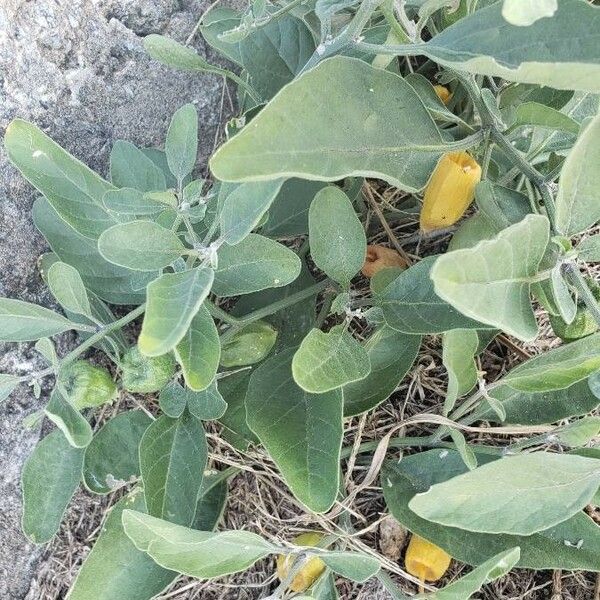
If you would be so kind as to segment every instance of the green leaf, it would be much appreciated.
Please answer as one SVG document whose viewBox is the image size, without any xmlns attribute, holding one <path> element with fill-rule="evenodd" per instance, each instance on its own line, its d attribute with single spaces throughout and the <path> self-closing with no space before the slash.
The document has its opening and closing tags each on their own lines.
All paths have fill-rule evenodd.
<svg viewBox="0 0 600 600">
<path fill-rule="evenodd" d="M 61 430 L 68 441 L 74 448 L 84 448 L 90 444 L 93 434 L 91 427 L 88 422 L 81 414 L 65 397 L 58 389 L 54 389 L 44 412 L 49 419 Z"/>
<path fill-rule="evenodd" d="M 365 554 L 354 552 L 332 551 L 324 551 L 317 554 L 332 571 L 341 576 L 356 582 L 363 583 L 375 575 L 379 570 L 381 565 L 377 558 Z"/>
<path fill-rule="evenodd" d="M 371 369 L 369 355 L 366 351 L 343 326 L 336 326 L 327 334 L 317 329 L 312 329 L 304 339 L 302 343 L 294 355 L 292 366 L 293 377 L 296 383 L 307 392 L 318 394 L 339 388 L 351 382 L 362 380 L 368 376 Z"/>
<path fill-rule="evenodd" d="M 367 241 L 364 230 L 347 195 L 339 188 L 332 186 L 328 186 L 317 193 L 310 207 L 309 214 L 309 234 L 311 255 L 316 265 L 330 277 L 346 288 L 349 287 L 351 279 L 357 274 L 365 262 Z"/>
<path fill-rule="evenodd" d="M 371 368 L 369 375 L 363 379 L 343 386 L 344 408 L 345 417 L 356 415 L 373 409 L 390 396 L 408 372 L 415 360 L 420 346 L 421 336 L 403 334 L 383 325 L 372 334 L 364 345 L 368 355 Z"/>
<path fill-rule="evenodd" d="M 223 343 L 220 362 L 222 366 L 230 368 L 240 366 L 254 364 L 261 361 L 269 354 L 276 342 L 278 333 L 271 325 L 264 321 L 257 321 L 244 326 L 236 332 Z"/>
<path fill-rule="evenodd" d="M 190 529 L 132 510 L 126 510 L 123 514 L 123 523 L 125 531 L 137 548 L 149 554 L 155 562 L 164 567 L 192 577 L 207 579 L 245 570 L 257 561 L 276 551 L 275 547 L 257 535 L 247 531 L 226 531 L 215 533 Z"/>
<path fill-rule="evenodd" d="M 233 189 L 227 196 L 223 204 L 220 215 L 220 225 L 221 237 L 227 244 L 234 245 L 242 241 L 259 223 L 280 191 L 283 180 L 277 180 L 269 182 L 243 183 Z"/>
<path fill-rule="evenodd" d="M 595 92 L 600 92 L 600 57 L 597 52 L 600 45 L 600 30 L 597 26 L 599 9 L 582 0 L 561 0 L 553 17 L 540 19 L 528 27 L 521 27 L 509 24 L 502 15 L 502 3 L 498 2 L 475 12 L 444 30 L 424 45 L 423 53 L 441 65 L 483 75 L 500 77 L 512 81 L 545 85 L 559 89 L 581 90 Z M 531 43 L 539 39 L 542 43 Z"/>
<path fill-rule="evenodd" d="M 271 237 L 292 237 L 308 233 L 308 218 L 309 208 L 315 196 L 326 184 L 322 182 L 316 182 L 295 178 L 291 178 L 284 182 L 277 196 L 269 208 L 268 219 L 261 229 L 262 234 Z"/>
<path fill-rule="evenodd" d="M 138 550 L 126 535 L 122 523 L 122 513 L 128 509 L 144 513 L 146 510 L 143 492 L 138 489 L 120 500 L 110 511 L 103 525 L 99 536 L 83 564 L 67 596 L 68 600 L 112 600 L 119 598 L 130 600 L 150 600 L 163 591 L 176 578 L 176 573 L 164 569 L 158 565 L 145 553 Z"/>
<path fill-rule="evenodd" d="M 83 469 L 83 481 L 86 487 L 94 493 L 103 495 L 108 494 L 136 479 L 140 475 L 138 449 L 142 436 L 153 420 L 141 410 L 131 410 L 113 417 L 95 434 L 91 442 L 86 448 Z"/>
<path fill-rule="evenodd" d="M 83 236 L 96 239 L 102 231 L 114 223 L 113 219 L 107 214 L 102 205 L 102 198 L 105 192 L 114 187 L 63 149 L 33 124 L 18 119 L 11 122 L 7 128 L 4 139 L 5 148 L 11 161 L 20 171 L 27 180 L 39 190 L 62 219 Z"/>
<path fill-rule="evenodd" d="M 6 400 L 14 390 L 20 382 L 18 377 L 6 374 L 0 373 L 0 402 Z"/>
<path fill-rule="evenodd" d="M 511 124 L 512 128 L 524 126 L 535 126 L 548 128 L 554 131 L 557 130 L 576 135 L 579 133 L 580 125 L 573 119 L 567 115 L 555 109 L 536 102 L 526 102 L 515 107 L 514 116 L 514 120 Z"/>
<path fill-rule="evenodd" d="M 303 21 L 288 14 L 278 19 L 270 21 L 267 25 L 256 30 L 239 42 L 240 57 L 243 67 L 248 74 L 252 85 L 258 92 L 264 100 L 269 100 L 283 87 L 292 81 L 313 54 L 315 47 L 314 39 L 310 30 Z"/>
<path fill-rule="evenodd" d="M 295 383 L 291 367 L 294 350 L 290 349 L 278 354 L 261 364 L 252 374 L 245 399 L 248 425 L 264 445 L 280 470 L 287 484 L 298 499 L 314 512 L 325 512 L 331 508 L 338 492 L 340 454 L 342 439 L 342 393 L 336 390 L 317 395 L 306 392 Z"/>
<path fill-rule="evenodd" d="M 251 373 L 248 370 L 229 373 L 219 381 L 219 390 L 227 404 L 227 410 L 220 420 L 224 427 L 222 434 L 223 438 L 236 448 L 242 450 L 246 450 L 250 442 L 254 442 L 258 443 L 258 439 L 248 426 L 246 419 L 246 414 L 245 399 Z"/>
<path fill-rule="evenodd" d="M 593 235 L 580 242 L 577 246 L 578 259 L 588 262 L 600 262 L 600 235 Z"/>
<path fill-rule="evenodd" d="M 149 196 L 138 190 L 133 188 L 123 188 L 116 190 L 110 190 L 105 193 L 102 199 L 104 206 L 108 212 L 120 217 L 129 217 L 153 215 L 157 215 L 165 208 L 164 204 L 153 199 Z M 119 219 L 122 220 L 130 220 L 128 219 Z"/>
<path fill-rule="evenodd" d="M 43 337 L 52 336 L 70 329 L 78 329 L 78 325 L 49 309 L 34 304 L 7 298 L 0 298 L 0 341 L 12 341 L 16 342 L 33 341 Z"/>
<path fill-rule="evenodd" d="M 102 233 L 98 241 L 98 248 L 101 255 L 109 262 L 130 269 L 141 271 L 156 271 L 169 265 L 187 250 L 174 232 L 152 221 L 131 221 L 131 222 L 114 225 Z"/>
<path fill-rule="evenodd" d="M 149 513 L 164 518 L 173 523 L 191 525 L 194 519 L 198 494 L 201 487 L 208 454 L 204 430 L 200 421 L 185 411 L 179 419 L 162 416 L 152 423 L 145 432 L 140 443 L 140 467 Z"/>
<path fill-rule="evenodd" d="M 23 506 L 22 528 L 26 536 L 34 543 L 41 544 L 50 540 L 58 530 L 65 510 L 79 484 L 83 462 L 84 449 L 72 447 L 59 429 L 53 431 L 39 442 L 25 463 L 22 474 Z"/>
<path fill-rule="evenodd" d="M 91 308 L 85 286 L 78 271 L 71 266 L 63 262 L 56 262 L 50 268 L 47 275 L 48 285 L 52 294 L 65 310 L 78 314 L 89 316 L 91 315 Z"/>
<path fill-rule="evenodd" d="M 147 288 L 147 305 L 138 344 L 142 353 L 148 356 L 159 356 L 172 350 L 180 342 L 187 332 L 194 317 L 209 293 L 214 279 L 214 270 L 205 267 L 174 273 L 165 273 L 150 283 Z"/>
<path fill-rule="evenodd" d="M 600 334 L 594 334 L 533 357 L 512 370 L 500 382 L 516 389 L 529 392 L 541 392 L 567 388 L 590 375 L 600 369 Z"/>
<path fill-rule="evenodd" d="M 152 33 L 144 38 L 144 47 L 151 57 L 164 64 L 185 71 L 196 71 L 216 74 L 221 75 L 228 73 L 228 71 L 217 66 L 212 65 L 201 57 L 191 48 L 183 45 L 170 38 Z"/>
<path fill-rule="evenodd" d="M 176 382 L 169 383 L 160 393 L 159 400 L 161 410 L 170 417 L 177 418 L 184 412 L 186 406 L 192 415 L 201 420 L 209 420 L 221 418 L 227 409 L 227 404 L 223 399 L 217 388 L 216 379 L 206 389 L 201 392 L 195 392 L 183 387 Z"/>
<path fill-rule="evenodd" d="M 556 433 L 556 437 L 560 443 L 572 448 L 584 446 L 597 437 L 600 432 L 600 417 L 590 416 L 571 423 L 562 428 Z"/>
<path fill-rule="evenodd" d="M 529 536 L 521 536 L 475 533 L 451 527 L 442 526 L 421 518 L 408 508 L 409 501 L 419 492 L 424 492 L 431 486 L 466 472 L 467 468 L 457 452 L 437 449 L 405 457 L 401 462 L 393 461 L 384 464 L 381 480 L 386 502 L 394 517 L 411 531 L 439 546 L 458 560 L 473 565 L 478 565 L 500 552 L 519 546 L 521 550 L 521 557 L 517 566 L 530 569 L 600 570 L 598 559 L 600 551 L 600 530 L 591 518 L 581 512 L 554 527 Z M 477 456 L 481 460 L 489 461 L 490 457 Z"/>
<path fill-rule="evenodd" d="M 502 10 L 502 15 L 506 21 L 513 25 L 520 26 L 530 26 L 541 18 L 553 16 L 558 7 L 557 0 L 504 0 Z"/>
<path fill-rule="evenodd" d="M 448 384 L 446 396 L 444 403 L 444 414 L 447 415 L 453 408 L 458 398 L 471 390 L 477 382 L 477 368 L 474 358 L 477 353 L 480 338 L 475 330 L 454 329 L 444 334 L 443 339 L 443 363 L 448 373 Z"/>
<path fill-rule="evenodd" d="M 224 55 L 233 62 L 241 65 L 241 59 L 239 45 L 238 43 L 230 43 L 221 39 L 221 34 L 236 28 L 240 23 L 240 13 L 236 10 L 218 5 L 216 5 L 208 10 L 203 15 L 199 30 L 207 43 Z"/>
<path fill-rule="evenodd" d="M 518 562 L 521 554 L 520 548 L 516 547 L 502 552 L 494 556 L 469 573 L 438 591 L 432 594 L 426 596 L 427 600 L 468 600 L 473 594 L 481 589 L 485 585 L 507 574 Z"/>
<path fill-rule="evenodd" d="M 211 315 L 203 305 L 192 320 L 188 331 L 175 348 L 175 356 L 182 368 L 185 381 L 188 387 L 194 391 L 203 391 L 211 384 L 216 374 L 219 364 L 221 349 L 218 332 Z"/>
<path fill-rule="evenodd" d="M 564 455 L 539 452 L 513 456 L 489 463 L 474 470 L 433 486 L 426 492 L 415 496 L 409 504 L 409 508 L 422 518 L 444 525 L 482 533 L 503 533 L 521 535 L 530 535 L 561 523 L 581 510 L 591 499 L 600 485 L 600 464 L 597 460 L 571 455 Z"/>
<path fill-rule="evenodd" d="M 527 196 L 509 188 L 504 187 L 486 180 L 484 180 L 477 185 L 475 195 L 475 200 L 480 211 L 479 214 L 484 216 L 496 233 L 521 221 L 530 213 L 530 205 Z M 492 233 L 489 237 L 493 237 Z"/>
<path fill-rule="evenodd" d="M 477 467 L 478 463 L 476 455 L 468 444 L 463 434 L 458 430 L 453 428 L 449 428 L 449 433 L 456 448 L 466 466 L 471 470 L 475 469 Z"/>
<path fill-rule="evenodd" d="M 217 380 L 215 379 L 206 389 L 200 392 L 188 392 L 187 403 L 190 413 L 200 420 L 210 420 L 217 419 L 223 416 L 227 408 L 227 404 L 223 398 L 217 387 Z"/>
<path fill-rule="evenodd" d="M 402 272 L 382 289 L 372 290 L 378 305 L 382 307 L 386 323 L 395 330 L 409 334 L 427 334 L 440 333 L 454 329 L 480 329 L 486 326 L 465 316 L 435 294 L 433 283 L 429 275 L 436 260 L 435 255 L 424 259 Z"/>
<path fill-rule="evenodd" d="M 587 381 L 583 380 L 567 388 L 546 392 L 534 393 L 517 390 L 506 385 L 502 385 L 490 391 L 490 395 L 501 403 L 506 413 L 505 422 L 527 425 L 536 425 L 556 422 L 562 419 L 585 414 L 595 409 L 600 402 L 589 389 Z M 487 412 L 481 417 L 485 420 L 498 421 L 497 416 L 492 412 Z"/>
<path fill-rule="evenodd" d="M 171 172 L 179 182 L 183 182 L 184 178 L 191 173 L 195 165 L 198 148 L 198 115 L 195 107 L 191 103 L 183 106 L 175 112 L 170 123 L 165 142 L 165 151 L 168 165 Z"/>
<path fill-rule="evenodd" d="M 253 119 L 251 127 L 247 127 L 221 147 L 212 158 L 210 165 L 215 176 L 224 181 L 257 181 L 293 176 L 324 181 L 336 181 L 348 176 L 367 176 L 380 178 L 407 191 L 416 191 L 424 187 L 438 159 L 445 149 L 440 133 L 413 88 L 401 78 L 390 72 L 374 68 L 360 60 L 343 57 L 335 57 L 324 61 L 289 84 Z M 323 102 L 323 90 L 327 90 L 327 102 Z"/>
<path fill-rule="evenodd" d="M 117 140 L 113 146 L 110 157 L 110 174 L 112 183 L 120 188 L 132 188 L 143 192 L 167 189 L 164 175 L 159 167 L 139 149 L 133 144 L 127 141 Z"/>
<path fill-rule="evenodd" d="M 58 257 L 63 261 L 77 269 L 81 276 L 87 289 L 91 291 L 99 297 L 113 304 L 140 304 L 144 301 L 146 284 L 155 277 L 155 273 L 148 274 L 130 270 L 119 267 L 105 260 L 98 251 L 97 242 L 78 233 L 65 222 L 45 199 L 37 199 L 33 206 L 33 216 L 34 222 Z"/>
<path fill-rule="evenodd" d="M 227 479 L 223 479 L 222 473 L 215 471 L 205 475 L 197 504 L 195 520 L 191 528 L 203 531 L 210 531 L 214 530 L 222 516 L 227 499 L 228 489 L 228 484 Z"/>
<path fill-rule="evenodd" d="M 585 230 L 600 220 L 600 174 L 591 166 L 600 162 L 600 116 L 598 116 L 584 129 L 574 146 L 567 156 L 562 169 L 559 184 L 559 189 L 556 199 L 556 226 L 558 231 L 566 236 L 572 236 Z M 593 9 L 599 13 L 600 9 Z"/>
<path fill-rule="evenodd" d="M 449 252 L 439 257 L 431 270 L 431 278 L 434 284 L 436 294 L 462 313 L 489 325 L 500 328 L 524 341 L 530 341 L 535 338 L 538 330 L 530 299 L 530 282 L 537 272 L 549 240 L 549 223 L 547 218 L 539 215 L 529 215 L 522 221 L 502 231 L 491 240 L 481 242 L 472 248 Z"/>
<path fill-rule="evenodd" d="M 294 281 L 301 271 L 301 262 L 297 255 L 283 245 L 257 234 L 250 234 L 236 246 L 222 245 L 218 252 L 218 267 L 215 271 L 215 280 L 213 286 L 213 292 L 218 296 L 233 296 L 245 294 L 273 287 L 283 287 Z"/>
</svg>

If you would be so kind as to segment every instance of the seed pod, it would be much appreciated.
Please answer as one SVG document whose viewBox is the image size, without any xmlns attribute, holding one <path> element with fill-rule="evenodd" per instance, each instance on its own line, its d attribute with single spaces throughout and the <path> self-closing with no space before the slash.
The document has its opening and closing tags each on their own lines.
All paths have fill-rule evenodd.
<svg viewBox="0 0 600 600">
<path fill-rule="evenodd" d="M 123 357 L 122 364 L 122 385 L 125 390 L 136 393 L 149 393 L 158 391 L 164 387 L 174 376 L 176 367 L 174 358 L 171 353 L 156 357 L 151 357 L 143 356 L 137 345 L 130 348 Z"/>
<path fill-rule="evenodd" d="M 447 105 L 450 101 L 453 94 L 445 86 L 439 85 L 434 85 L 434 89 L 437 95 L 444 105 Z"/>
<path fill-rule="evenodd" d="M 567 342 L 573 341 L 591 335 L 597 331 L 598 326 L 593 316 L 584 305 L 579 305 L 574 319 L 571 323 L 567 323 L 559 316 L 550 315 L 549 319 L 552 329 L 556 336 Z"/>
<path fill-rule="evenodd" d="M 426 188 L 420 218 L 420 226 L 422 231 L 428 231 L 445 228 L 455 223 L 462 217 L 474 198 L 475 188 L 481 177 L 481 166 L 465 151 L 445 154 L 439 161 Z"/>
<path fill-rule="evenodd" d="M 364 276 L 371 278 L 382 269 L 392 267 L 398 267 L 404 269 L 408 266 L 405 261 L 397 251 L 380 245 L 367 245 L 366 259 L 361 271 Z"/>
<path fill-rule="evenodd" d="M 70 402 L 79 410 L 111 402 L 117 397 L 117 387 L 107 369 L 91 365 L 88 361 L 80 360 L 69 364 L 60 372 L 59 381 L 64 388 Z"/>
<path fill-rule="evenodd" d="M 446 573 L 451 561 L 451 557 L 442 549 L 428 541 L 416 535 L 413 535 L 408 546 L 405 557 L 405 563 L 407 571 L 411 574 L 417 577 L 422 581 L 437 581 Z"/>
<path fill-rule="evenodd" d="M 288 588 L 294 592 L 302 592 L 312 585 L 324 571 L 326 566 L 320 558 L 316 557 L 311 557 L 304 564 L 294 577 Z M 280 581 L 284 581 L 288 576 L 297 555 L 278 555 L 277 560 L 277 574 Z M 316 547 L 323 537 L 322 533 L 310 532 L 297 536 L 293 541 L 294 545 Z"/>
</svg>

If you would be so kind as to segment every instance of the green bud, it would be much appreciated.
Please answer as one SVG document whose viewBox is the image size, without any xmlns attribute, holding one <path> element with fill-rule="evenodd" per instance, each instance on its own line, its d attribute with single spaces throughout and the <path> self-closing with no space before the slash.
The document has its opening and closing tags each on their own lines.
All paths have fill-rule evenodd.
<svg viewBox="0 0 600 600">
<path fill-rule="evenodd" d="M 69 364 L 60 372 L 59 382 L 64 388 L 68 398 L 72 405 L 79 410 L 100 405 L 111 402 L 117 397 L 117 387 L 110 374 L 106 369 L 91 365 L 88 361 L 80 360 Z"/>
<path fill-rule="evenodd" d="M 271 325 L 264 321 L 258 321 L 244 326 L 223 344 L 221 354 L 220 362 L 223 367 L 233 367 L 253 364 L 260 361 L 267 356 L 273 347 L 276 341 L 278 333 Z"/>
<path fill-rule="evenodd" d="M 572 322 L 568 324 L 559 316 L 550 316 L 550 324 L 555 334 L 565 342 L 569 342 L 591 335 L 597 331 L 598 326 L 594 318 L 585 306 L 580 305 L 577 310 L 576 316 Z"/>
<path fill-rule="evenodd" d="M 161 390 L 174 376 L 176 367 L 175 360 L 171 353 L 156 357 L 151 357 L 143 356 L 137 345 L 130 348 L 123 357 L 122 364 L 122 385 L 125 390 L 136 393 L 149 393 Z"/>
</svg>

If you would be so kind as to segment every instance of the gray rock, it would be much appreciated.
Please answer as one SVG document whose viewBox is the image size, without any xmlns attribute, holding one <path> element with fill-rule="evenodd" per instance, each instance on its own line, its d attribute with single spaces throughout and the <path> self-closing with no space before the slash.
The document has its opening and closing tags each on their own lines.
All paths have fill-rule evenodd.
<svg viewBox="0 0 600 600">
<path fill-rule="evenodd" d="M 144 52 L 140 35 L 165 32 L 183 41 L 193 29 L 197 19 L 208 6 L 209 1 L 189 0 L 37 0 L 30 2 L 3 0 L 0 4 L 0 130 L 2 134 L 12 118 L 19 117 L 33 121 L 74 155 L 101 173 L 106 174 L 109 151 L 115 139 L 126 139 L 142 146 L 161 144 L 171 115 L 182 104 L 194 101 L 200 114 L 201 154 L 204 159 L 211 153 L 222 117 L 223 81 L 217 77 L 175 72 L 152 61 Z M 39 430 L 27 430 L 21 423 L 24 417 L 44 406 L 45 394 L 37 401 L 28 387 L 23 386 L 3 406 L 0 415 L 0 599 L 18 600 L 26 597 L 41 550 L 28 543 L 20 532 L 21 505 L 19 483 L 22 465 L 39 438 Z M 31 223 L 30 209 L 36 193 L 8 162 L 4 150 L 0 148 L 0 295 L 49 305 L 51 299 L 44 289 L 36 267 L 36 261 L 47 245 Z M 0 372 L 28 373 L 40 369 L 43 364 L 29 344 L 11 344 L 0 348 Z M 63 354 L 74 341 L 68 335 L 58 346 Z M 195 44 L 200 53 L 216 59 L 197 38 Z"/>
</svg>

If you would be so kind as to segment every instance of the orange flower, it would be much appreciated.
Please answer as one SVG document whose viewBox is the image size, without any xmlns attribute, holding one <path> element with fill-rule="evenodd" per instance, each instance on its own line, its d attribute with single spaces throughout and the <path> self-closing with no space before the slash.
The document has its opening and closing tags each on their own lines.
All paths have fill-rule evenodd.
<svg viewBox="0 0 600 600">
<path fill-rule="evenodd" d="M 408 546 L 405 557 L 405 563 L 407 571 L 422 581 L 437 581 L 446 573 L 451 561 L 451 557 L 442 549 L 430 542 L 416 535 L 413 535 Z"/>
<path fill-rule="evenodd" d="M 397 251 L 380 245 L 367 245 L 366 259 L 361 271 L 364 276 L 371 278 L 382 269 L 390 267 L 399 267 L 404 269 L 408 266 L 405 261 Z"/>
<path fill-rule="evenodd" d="M 481 167 L 466 151 L 445 154 L 438 163 L 425 190 L 424 199 L 420 217 L 420 224 L 421 230 L 426 231 L 445 228 L 457 222 L 463 215 L 473 200 L 476 186 L 481 179 Z"/>
<path fill-rule="evenodd" d="M 434 85 L 434 89 L 437 95 L 444 105 L 447 105 L 450 101 L 453 95 L 445 86 L 439 85 Z"/>
</svg>

